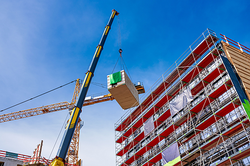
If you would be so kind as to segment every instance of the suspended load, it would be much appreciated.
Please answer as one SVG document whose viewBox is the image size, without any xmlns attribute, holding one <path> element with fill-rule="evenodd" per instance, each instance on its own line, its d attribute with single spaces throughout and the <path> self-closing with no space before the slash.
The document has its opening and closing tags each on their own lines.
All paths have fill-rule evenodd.
<svg viewBox="0 0 250 166">
<path fill-rule="evenodd" d="M 131 81 L 127 75 L 124 70 L 108 75 L 107 77 L 107 81 L 108 89 L 109 91 L 123 109 L 127 109 L 139 105 L 139 101 L 138 92 L 134 85 Z"/>
</svg>

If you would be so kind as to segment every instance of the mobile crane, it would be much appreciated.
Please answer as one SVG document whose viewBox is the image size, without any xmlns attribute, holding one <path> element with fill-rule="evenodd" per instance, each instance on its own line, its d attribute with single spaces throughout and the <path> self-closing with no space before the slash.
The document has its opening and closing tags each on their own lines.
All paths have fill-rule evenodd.
<svg viewBox="0 0 250 166">
<path fill-rule="evenodd" d="M 75 88 L 73 96 L 71 103 L 67 102 L 62 102 L 54 104 L 29 109 L 10 113 L 6 114 L 0 115 L 0 123 L 21 119 L 33 116 L 45 114 L 58 111 L 67 109 L 71 109 L 73 108 L 79 94 L 81 85 L 79 79 L 77 79 Z M 76 163 L 78 160 L 78 148 L 79 148 L 77 144 L 79 141 L 80 124 L 79 123 L 81 121 L 79 117 L 78 122 L 75 128 L 74 136 L 71 140 L 70 146 L 68 149 L 68 158 L 72 163 Z M 85 101 L 84 101 L 82 106 L 85 106 L 94 104 L 106 101 L 110 101 L 115 99 L 114 98 L 111 94 L 106 94 L 108 95 L 105 95 L 93 98 L 85 98 Z M 106 39 L 108 32 L 112 23 L 112 21 L 110 24 L 110 20 L 106 28 L 104 32 L 101 40 L 96 50 L 94 57 L 96 56 L 98 52 L 96 51 L 100 51 L 98 56 L 100 56 L 101 50 L 98 49 L 99 46 L 103 46 L 100 48 L 102 49 Z M 145 93 L 144 87 L 140 84 L 136 84 L 135 87 L 138 92 L 138 94 Z M 115 12 L 113 11 L 110 19 L 112 19 L 113 19 L 115 15 L 118 15 L 118 13 L 112 14 Z M 71 151 L 74 151 L 74 154 L 71 153 Z M 103 40 L 103 37 L 105 37 L 105 40 Z M 109 24 L 110 26 L 108 27 L 107 27 Z M 92 63 L 93 65 L 93 60 Z"/>
<path fill-rule="evenodd" d="M 85 75 L 85 78 L 83 82 L 79 97 L 78 98 L 76 105 L 73 109 L 71 113 L 71 115 L 66 127 L 61 143 L 58 150 L 57 155 L 50 165 L 51 166 L 64 166 L 65 159 L 68 151 L 69 146 L 77 124 L 81 110 L 82 107 L 91 81 L 98 61 L 102 51 L 108 34 L 112 24 L 115 16 L 119 14 L 116 10 L 112 10 L 112 13 L 108 22 L 107 26 L 106 26 L 98 46 L 97 47 L 95 52 L 91 63 L 89 69 Z"/>
</svg>

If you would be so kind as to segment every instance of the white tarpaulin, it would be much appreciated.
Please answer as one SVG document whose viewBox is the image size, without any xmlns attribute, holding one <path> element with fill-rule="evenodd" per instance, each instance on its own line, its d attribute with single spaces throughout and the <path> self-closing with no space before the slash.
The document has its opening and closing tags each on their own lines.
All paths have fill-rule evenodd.
<svg viewBox="0 0 250 166">
<path fill-rule="evenodd" d="M 164 166 L 173 166 L 179 162 L 181 161 L 180 155 L 179 153 L 178 144 L 176 143 L 174 143 L 161 153 L 162 155 L 162 162 Z"/>
<path fill-rule="evenodd" d="M 171 101 L 169 107 L 170 105 L 170 111 L 172 116 L 176 114 L 176 113 L 182 109 L 193 99 L 190 89 L 187 89 L 183 91 L 180 95 L 176 97 L 174 101 Z"/>
<path fill-rule="evenodd" d="M 153 129 L 154 131 L 154 126 L 153 117 L 152 115 L 143 125 L 144 125 L 144 135 L 147 136 Z"/>
</svg>

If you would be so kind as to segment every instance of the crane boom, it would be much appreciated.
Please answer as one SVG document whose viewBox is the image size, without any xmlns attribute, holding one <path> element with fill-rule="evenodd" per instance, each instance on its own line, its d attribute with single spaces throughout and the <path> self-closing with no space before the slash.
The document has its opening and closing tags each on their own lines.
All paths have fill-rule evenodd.
<svg viewBox="0 0 250 166">
<path fill-rule="evenodd" d="M 33 116 L 40 115 L 44 114 L 58 111 L 68 109 L 73 107 L 74 106 L 67 102 L 59 102 L 61 103 L 52 104 L 40 107 L 33 108 L 25 110 L 14 112 L 6 114 L 0 115 L 0 123 L 11 121 L 15 120 L 29 117 Z"/>
<path fill-rule="evenodd" d="M 24 110 L 10 113 L 0 115 L 0 123 L 16 120 L 34 116 L 50 113 L 67 109 L 69 109 L 73 108 L 75 103 L 70 103 L 66 101 L 64 102 L 62 102 L 48 105 L 34 108 Z M 93 105 L 94 104 L 106 101 L 109 101 L 114 100 L 113 96 L 110 95 L 112 94 L 107 94 L 109 95 L 105 95 L 98 97 L 86 100 L 84 102 L 83 106 Z"/>
<path fill-rule="evenodd" d="M 56 157 L 50 165 L 53 166 L 64 166 L 64 162 L 66 157 L 69 146 L 77 124 L 83 103 L 85 98 L 91 81 L 98 61 L 108 34 L 115 16 L 119 14 L 117 11 L 113 10 L 112 9 L 112 13 L 108 22 L 107 26 L 106 26 L 98 46 L 97 47 L 88 71 L 87 72 L 85 76 L 84 82 L 83 82 L 79 97 L 77 101 L 76 105 L 72 111 L 70 119 L 68 122 L 67 126 L 57 153 Z"/>
</svg>

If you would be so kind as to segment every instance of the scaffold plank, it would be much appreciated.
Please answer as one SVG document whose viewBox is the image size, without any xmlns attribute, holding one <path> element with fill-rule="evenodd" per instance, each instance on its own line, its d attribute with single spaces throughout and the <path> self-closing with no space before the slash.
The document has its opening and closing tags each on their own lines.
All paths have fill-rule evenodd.
<svg viewBox="0 0 250 166">
<path fill-rule="evenodd" d="M 141 156 L 137 156 L 133 155 L 134 156 L 130 158 L 124 163 L 128 164 L 131 164 Z"/>
<path fill-rule="evenodd" d="M 215 89 L 215 91 L 210 94 L 209 97 L 212 99 L 216 99 L 217 98 L 228 90 L 232 87 L 232 83 L 231 80 L 228 80 L 228 81 L 219 87 Z"/>
<path fill-rule="evenodd" d="M 149 162 L 150 163 L 154 164 L 163 158 L 162 157 L 161 153 L 160 152 L 159 154 L 153 157 Z"/>
<path fill-rule="evenodd" d="M 238 105 L 237 105 L 232 102 L 233 103 L 231 103 L 227 105 L 222 107 L 222 109 L 220 109 L 217 113 L 216 111 L 216 115 L 221 116 L 219 117 L 223 117 L 234 109 L 238 108 L 240 106 Z"/>
<path fill-rule="evenodd" d="M 120 157 L 121 156 L 123 155 L 128 151 L 139 143 L 144 137 L 144 132 L 143 132 L 140 134 L 133 140 L 122 149 L 117 153 L 118 156 L 118 153 Z"/>
<path fill-rule="evenodd" d="M 225 68 L 223 64 L 221 64 L 218 68 L 214 70 L 207 76 L 203 79 L 205 81 L 210 83 L 211 82 L 222 73 L 224 72 Z M 222 69 L 224 70 L 221 70 Z"/>
<path fill-rule="evenodd" d="M 196 106 L 190 110 L 191 112 L 198 113 L 199 112 L 204 108 L 210 104 L 213 100 L 214 99 L 210 99 L 207 97 L 205 98 L 198 104 Z"/>
<path fill-rule="evenodd" d="M 143 123 L 147 121 L 147 119 L 143 117 L 137 121 L 134 125 L 133 127 L 136 128 L 140 128 L 143 124 Z"/>
<path fill-rule="evenodd" d="M 160 108 L 164 105 L 171 99 L 172 99 L 172 97 L 167 95 L 166 95 L 162 97 L 162 100 L 161 98 L 159 102 L 154 105 L 159 108 Z"/>
<path fill-rule="evenodd" d="M 193 88 L 191 90 L 192 95 L 196 96 L 194 95 L 196 95 L 210 83 L 206 82 L 204 82 L 203 80 L 201 81 Z"/>
<path fill-rule="evenodd" d="M 159 107 L 157 107 L 153 106 L 143 117 L 148 119 L 149 118 L 155 113 L 159 110 Z"/>
<path fill-rule="evenodd" d="M 247 147 L 237 152 L 236 154 L 232 155 L 232 157 L 231 158 L 236 161 L 242 160 L 243 159 L 249 156 L 250 150 L 250 146 Z"/>
<path fill-rule="evenodd" d="M 160 135 L 160 136 L 165 137 L 166 137 L 175 130 L 175 126 L 173 124 L 171 125 L 163 131 Z M 177 126 L 176 128 L 178 128 Z"/>
<path fill-rule="evenodd" d="M 236 162 L 245 158 L 249 156 L 250 150 L 250 146 L 245 147 L 247 148 L 243 148 L 243 149 L 238 151 L 225 159 L 217 163 L 216 164 L 216 165 L 221 166 L 227 165 L 231 165 L 231 161 L 232 163 L 236 163 Z"/>
<path fill-rule="evenodd" d="M 120 156 L 122 156 L 129 151 L 125 149 L 124 149 L 120 151 L 115 155 Z"/>
<path fill-rule="evenodd" d="M 200 71 L 202 71 L 202 69 L 198 67 L 194 67 L 194 69 L 189 72 L 189 73 L 181 80 L 187 83 L 189 83 L 193 78 L 197 76 Z"/>
<path fill-rule="evenodd" d="M 157 120 L 157 123 L 155 125 L 157 128 L 161 123 L 162 125 L 163 120 L 164 121 L 171 116 L 170 109 L 169 109 L 161 115 Z"/>
<path fill-rule="evenodd" d="M 211 63 L 218 57 L 218 54 L 222 53 L 222 51 L 217 49 L 216 47 L 212 52 L 207 55 L 203 60 L 199 62 L 197 66 L 202 67 L 200 68 L 205 68 Z"/>
<path fill-rule="evenodd" d="M 120 136 L 119 139 L 116 140 L 116 143 L 121 143 L 126 140 L 126 136 L 125 138 L 122 134 L 121 138 Z"/>
<path fill-rule="evenodd" d="M 138 153 L 137 151 L 135 155 L 141 156 L 147 151 L 151 149 L 151 147 L 145 146 L 139 150 L 138 149 Z"/>
<path fill-rule="evenodd" d="M 165 138 L 163 137 L 157 137 L 159 136 L 156 137 L 147 144 L 147 146 L 152 147 L 153 147 L 157 144 L 162 140 Z"/>
<path fill-rule="evenodd" d="M 196 127 L 196 129 L 200 130 L 204 130 L 205 129 L 215 122 L 216 122 L 216 120 L 220 119 L 218 118 L 217 118 L 212 115 L 212 116 L 203 121 L 203 122 Z"/>
</svg>

